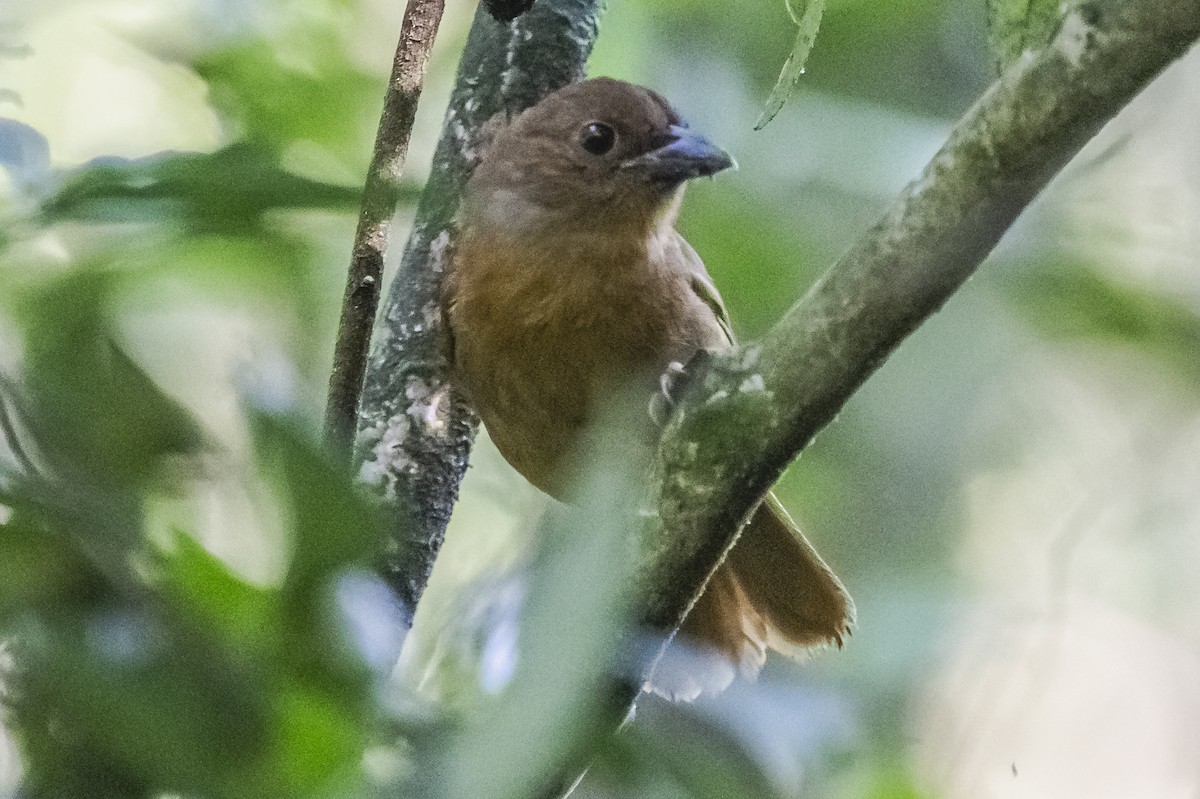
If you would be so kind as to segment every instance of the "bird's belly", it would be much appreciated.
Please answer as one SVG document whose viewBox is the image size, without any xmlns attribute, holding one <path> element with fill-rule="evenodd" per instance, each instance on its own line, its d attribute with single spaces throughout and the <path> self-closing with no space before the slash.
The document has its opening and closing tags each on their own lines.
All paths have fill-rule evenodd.
<svg viewBox="0 0 1200 799">
<path fill-rule="evenodd" d="M 620 324 L 596 324 L 568 329 L 547 326 L 509 327 L 490 341 L 487 354 L 489 362 L 470 365 L 471 353 L 461 353 L 465 388 L 497 448 L 512 465 L 540 490 L 561 497 L 568 488 L 565 484 L 577 465 L 571 458 L 584 449 L 590 436 L 625 436 L 632 445 L 653 442 L 654 432 L 645 403 L 672 354 L 658 342 L 643 336 L 634 342 Z"/>
</svg>

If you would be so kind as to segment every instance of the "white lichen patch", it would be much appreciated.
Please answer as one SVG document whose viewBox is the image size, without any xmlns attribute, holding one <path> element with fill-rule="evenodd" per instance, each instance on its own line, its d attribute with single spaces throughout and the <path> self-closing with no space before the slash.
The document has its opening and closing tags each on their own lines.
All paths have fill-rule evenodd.
<svg viewBox="0 0 1200 799">
<path fill-rule="evenodd" d="M 446 266 L 447 254 L 450 242 L 450 231 L 444 229 L 430 242 L 429 249 L 429 264 L 433 271 L 437 273 L 443 272 Z"/>
<path fill-rule="evenodd" d="M 730 393 L 725 389 L 720 389 L 708 397 L 705 403 L 707 405 L 712 405 L 721 402 L 729 397 Z"/>
<path fill-rule="evenodd" d="M 374 442 L 370 447 L 370 454 L 360 466 L 357 478 L 359 483 L 372 489 L 389 499 L 394 499 L 397 475 L 407 473 L 412 466 L 402 446 L 413 426 L 405 414 L 397 414 L 384 421 L 378 422 L 361 434 L 365 440 Z"/>
<path fill-rule="evenodd" d="M 499 93 L 501 97 L 510 97 L 512 93 L 512 88 L 516 73 L 515 64 L 517 51 L 521 44 L 528 40 L 522 37 L 522 20 L 519 18 L 511 24 L 508 42 L 505 51 L 505 65 L 501 74 L 501 84 Z"/>
<path fill-rule="evenodd" d="M 738 363 L 741 369 L 746 370 L 754 369 L 757 365 L 761 355 L 762 349 L 760 345 L 750 345 L 739 350 L 738 355 Z"/>
<path fill-rule="evenodd" d="M 765 382 L 762 375 L 756 373 L 745 378 L 739 386 L 738 392 L 744 394 L 766 392 Z"/>
<path fill-rule="evenodd" d="M 448 383 L 435 385 L 419 377 L 412 377 L 405 390 L 405 397 L 410 401 L 405 413 L 413 423 L 422 425 L 424 435 L 443 436 L 449 428 L 448 419 L 450 404 L 450 392 Z"/>
<path fill-rule="evenodd" d="M 693 507 L 703 506 L 723 483 L 723 469 L 714 469 L 695 474 L 689 470 L 680 471 L 672 475 L 669 480 L 670 491 L 675 497 L 686 498 L 685 505 Z"/>
<path fill-rule="evenodd" d="M 373 251 L 381 253 L 386 251 L 387 247 L 390 227 L 390 221 L 386 220 L 381 220 L 369 228 L 365 242 Z"/>
<path fill-rule="evenodd" d="M 414 325 L 414 332 L 419 333 L 425 330 L 434 330 L 441 321 L 441 303 L 436 299 L 425 304 L 422 310 L 422 322 Z"/>
<path fill-rule="evenodd" d="M 464 161 L 469 164 L 478 163 L 479 155 L 476 151 L 476 141 L 469 128 L 459 117 L 451 112 L 446 122 L 446 127 L 452 134 L 458 145 L 459 151 Z"/>
<path fill-rule="evenodd" d="M 1078 68 L 1087 52 L 1094 44 L 1096 30 L 1093 25 L 1089 24 L 1078 10 L 1071 10 L 1064 18 L 1058 34 L 1055 39 L 1054 45 L 1063 55 L 1072 66 Z"/>
</svg>

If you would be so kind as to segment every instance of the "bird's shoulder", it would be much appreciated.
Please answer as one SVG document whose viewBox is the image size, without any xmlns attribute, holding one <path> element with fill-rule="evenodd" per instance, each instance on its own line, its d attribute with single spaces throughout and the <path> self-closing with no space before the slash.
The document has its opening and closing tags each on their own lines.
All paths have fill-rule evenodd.
<svg viewBox="0 0 1200 799">
<path fill-rule="evenodd" d="M 672 230 L 673 235 L 668 245 L 672 251 L 672 256 L 682 277 L 686 280 L 688 288 L 713 314 L 727 341 L 731 346 L 735 341 L 728 311 L 721 296 L 698 253 L 678 231 Z"/>
</svg>

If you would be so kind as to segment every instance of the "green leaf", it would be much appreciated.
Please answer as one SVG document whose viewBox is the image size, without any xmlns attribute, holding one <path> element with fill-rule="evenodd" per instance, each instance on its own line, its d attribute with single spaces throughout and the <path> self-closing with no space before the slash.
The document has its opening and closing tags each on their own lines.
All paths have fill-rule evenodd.
<svg viewBox="0 0 1200 799">
<path fill-rule="evenodd" d="M 613 778 L 631 782 L 620 795 L 656 776 L 665 776 L 682 789 L 683 794 L 692 799 L 725 799 L 729 797 L 752 797 L 770 799 L 781 796 L 779 789 L 765 774 L 761 765 L 729 726 L 702 716 L 691 707 L 653 699 L 642 699 L 636 721 L 611 741 L 601 768 L 612 773 Z"/>
<path fill-rule="evenodd" d="M 360 187 L 334 185 L 298 176 L 280 167 L 272 155 L 261 149 L 240 142 L 212 153 L 162 153 L 138 159 L 100 158 L 68 174 L 56 191 L 41 204 L 43 222 L 77 220 L 97 222 L 178 221 L 199 232 L 249 232 L 258 228 L 263 214 L 276 209 L 312 208 L 350 211 L 359 205 Z"/>
<path fill-rule="evenodd" d="M 917 787 L 909 765 L 901 761 L 895 761 L 883 755 L 875 761 L 868 761 L 864 799 L 928 799 L 928 794 Z"/>
<path fill-rule="evenodd" d="M 247 40 L 205 54 L 193 63 L 193 68 L 209 85 L 211 102 L 224 118 L 234 123 L 244 139 L 271 152 L 280 153 L 295 142 L 310 142 L 340 163 L 342 168 L 357 173 L 366 166 L 371 135 L 378 123 L 379 105 L 384 85 L 380 76 L 360 70 L 332 35 L 335 26 L 299 24 L 265 38 Z"/>
<path fill-rule="evenodd" d="M 8 623 L 13 615 L 48 609 L 89 593 L 92 575 L 89 565 L 69 541 L 42 525 L 31 510 L 20 506 L 16 497 L 5 497 L 6 504 L 10 504 L 10 518 L 0 526 L 0 625 Z"/>
<path fill-rule="evenodd" d="M 760 130 L 773 119 L 792 95 L 800 78 L 804 73 L 804 66 L 815 41 L 824 8 L 824 0 L 786 0 L 788 12 L 798 27 L 795 41 L 791 53 L 785 62 L 779 77 L 754 128 Z"/>
<path fill-rule="evenodd" d="M 26 352 L 24 378 L 34 438 L 62 475 L 87 476 L 87 481 L 107 486 L 136 484 L 156 476 L 164 456 L 198 451 L 206 439 L 189 412 L 165 392 L 117 345 L 108 314 L 108 301 L 112 288 L 112 274 L 100 268 L 86 268 L 27 296 L 17 309 L 26 329 Z"/>
<path fill-rule="evenodd" d="M 361 759 L 366 740 L 362 719 L 328 692 L 296 685 L 282 692 L 275 700 L 276 757 L 280 774 L 285 783 L 281 791 L 282 796 L 306 796 L 326 786 L 331 780 L 352 770 Z"/>
<path fill-rule="evenodd" d="M 122 483 L 91 487 L 43 480 L 17 481 L 2 494 L 11 515 L 0 527 L 0 628 L 6 638 L 20 625 L 17 678 L 13 679 L 12 724 L 21 741 L 30 796 L 149 797 L 168 793 L 227 798 L 327 795 L 345 781 L 355 781 L 373 715 L 370 677 L 361 657 L 348 650 L 345 619 L 334 612 L 337 575 L 368 561 L 379 525 L 344 477 L 325 463 L 319 448 L 285 421 L 258 412 L 251 421 L 265 470 L 279 488 L 280 508 L 294 543 L 292 569 L 281 588 L 250 586 L 182 531 L 162 551 L 148 551 L 135 500 L 146 488 L 131 490 Z"/>
<path fill-rule="evenodd" d="M 344 570 L 369 564 L 382 528 L 379 516 L 355 490 L 346 475 L 332 463 L 318 444 L 303 433 L 293 421 L 252 408 L 250 416 L 256 449 L 264 470 L 273 483 L 292 532 L 292 558 L 284 588 L 285 595 L 306 596 Z"/>
<path fill-rule="evenodd" d="M 1024 51 L 1045 45 L 1051 40 L 1060 22 L 1061 0 L 987 0 L 988 34 L 990 47 L 998 73 L 1019 58 Z"/>
<path fill-rule="evenodd" d="M 267 715 L 257 689 L 203 630 L 180 626 L 152 605 L 107 601 L 69 615 L 53 616 L 42 626 L 38 652 L 19 661 L 26 672 L 18 684 L 16 721 L 24 742 L 33 779 L 56 781 L 63 774 L 86 772 L 89 761 L 129 783 L 143 783 L 190 792 L 213 787 L 215 775 L 232 775 L 251 765 L 267 746 Z"/>
<path fill-rule="evenodd" d="M 269 652 L 279 637 L 279 604 L 275 592 L 246 583 L 232 572 L 228 566 L 198 543 L 190 534 L 175 530 L 168 548 L 159 556 L 160 578 L 164 592 L 176 607 L 198 625 L 217 632 L 228 644 L 250 650 Z"/>
<path fill-rule="evenodd" d="M 350 699 L 360 692 L 369 675 L 365 654 L 356 650 L 343 618 L 338 616 L 337 593 L 340 580 L 353 573 L 360 574 L 369 569 L 383 530 L 380 516 L 354 488 L 345 472 L 330 461 L 323 449 L 292 420 L 251 409 L 250 419 L 255 449 L 263 472 L 273 487 L 291 539 L 291 560 L 281 591 L 280 635 L 293 669 L 309 683 Z M 381 618 L 381 624 L 395 621 Z"/>
</svg>

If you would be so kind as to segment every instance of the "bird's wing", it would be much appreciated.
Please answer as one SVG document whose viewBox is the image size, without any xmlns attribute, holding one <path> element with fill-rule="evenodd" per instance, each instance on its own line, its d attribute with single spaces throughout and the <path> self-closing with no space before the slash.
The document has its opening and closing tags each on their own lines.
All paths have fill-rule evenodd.
<svg viewBox="0 0 1200 799">
<path fill-rule="evenodd" d="M 441 334 L 439 343 L 442 354 L 452 371 L 456 365 L 456 358 L 455 337 L 452 322 L 453 311 L 457 298 L 457 292 L 458 282 L 454 254 L 451 253 L 443 276 L 439 306 Z"/>
<path fill-rule="evenodd" d="M 691 276 L 690 285 L 695 294 L 711 309 L 729 344 L 734 346 L 735 340 L 728 312 L 711 278 L 708 274 L 699 256 L 682 236 L 677 236 L 683 257 L 690 268 Z"/>
<path fill-rule="evenodd" d="M 691 282 L 692 289 L 712 310 L 729 344 L 733 345 L 735 341 L 727 310 L 715 287 L 707 275 L 694 275 Z"/>
</svg>

